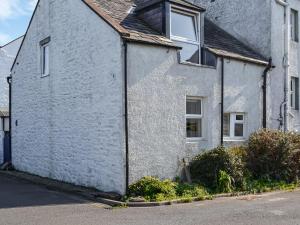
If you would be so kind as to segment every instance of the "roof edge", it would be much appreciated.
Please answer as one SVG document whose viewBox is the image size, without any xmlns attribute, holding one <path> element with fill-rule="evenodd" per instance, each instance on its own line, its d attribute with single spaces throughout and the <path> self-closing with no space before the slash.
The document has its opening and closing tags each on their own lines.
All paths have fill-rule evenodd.
<svg viewBox="0 0 300 225">
<path fill-rule="evenodd" d="M 220 49 L 208 47 L 205 48 L 209 50 L 209 51 L 219 56 L 230 58 L 246 62 L 262 65 L 266 66 L 267 64 L 268 66 L 268 62 L 266 61 L 261 60 L 249 57 L 243 56 L 239 54 L 230 52 Z"/>
<path fill-rule="evenodd" d="M 124 40 L 128 42 L 137 43 L 148 45 L 159 46 L 164 47 L 178 49 L 176 50 L 181 50 L 182 48 L 182 47 L 175 45 L 171 44 L 173 43 L 167 44 L 165 44 L 152 42 L 141 40 L 136 39 L 131 37 L 132 36 L 128 37 L 124 36 L 126 37 L 122 37 L 123 39 Z"/>
<path fill-rule="evenodd" d="M 37 1 L 39 2 L 37 2 L 34 10 L 29 23 L 25 33 L 23 36 L 23 39 L 17 53 L 13 63 L 10 70 L 11 72 L 14 67 L 18 57 L 21 49 L 25 40 L 26 37 L 29 29 L 30 27 L 34 16 L 40 2 L 40 0 Z"/>
<path fill-rule="evenodd" d="M 23 36 L 20 36 L 7 43 L 2 46 L 0 46 L 0 48 L 3 48 L 7 46 L 21 38 L 25 36 L 26 35 L 21 35 Z"/>
<path fill-rule="evenodd" d="M 88 7 L 100 17 L 114 29 L 122 36 L 130 36 L 129 32 L 117 22 L 110 16 L 99 7 L 97 5 L 94 0 L 82 0 Z"/>
</svg>

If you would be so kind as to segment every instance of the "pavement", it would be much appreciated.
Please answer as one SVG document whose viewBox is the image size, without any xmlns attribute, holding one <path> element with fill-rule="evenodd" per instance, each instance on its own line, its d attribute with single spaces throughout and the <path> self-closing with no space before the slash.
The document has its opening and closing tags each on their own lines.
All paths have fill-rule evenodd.
<svg viewBox="0 0 300 225">
<path fill-rule="evenodd" d="M 300 225 L 300 190 L 289 192 L 275 192 L 257 196 L 253 195 L 240 197 L 220 198 L 212 201 L 194 202 L 196 203 L 174 205 L 149 208 L 112 208 L 105 205 L 89 201 L 78 196 L 62 193 L 47 189 L 46 187 L 33 184 L 26 181 L 11 177 L 0 175 L 0 225 L 95 225 L 184 225 L 272 225 Z"/>
</svg>

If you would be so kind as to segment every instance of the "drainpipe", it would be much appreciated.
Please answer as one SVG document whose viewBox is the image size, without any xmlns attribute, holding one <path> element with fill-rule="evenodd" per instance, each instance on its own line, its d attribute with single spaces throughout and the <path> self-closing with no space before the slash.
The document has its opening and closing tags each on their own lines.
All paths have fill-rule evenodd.
<svg viewBox="0 0 300 225">
<path fill-rule="evenodd" d="M 9 155 L 10 161 L 11 162 L 4 162 L 7 163 L 11 163 L 12 146 L 12 122 L 11 124 L 12 119 L 11 114 L 12 116 L 12 100 L 11 102 L 12 96 L 12 77 L 10 73 L 10 76 L 7 77 L 7 82 L 9 85 L 9 149 L 10 157 Z"/>
<path fill-rule="evenodd" d="M 221 60 L 221 146 L 223 146 L 224 142 L 224 57 L 222 57 Z"/>
<path fill-rule="evenodd" d="M 263 73 L 263 87 L 262 85 L 263 91 L 263 128 L 266 129 L 267 127 L 267 79 L 268 73 L 274 66 L 272 64 L 272 57 L 271 59 L 270 57 L 269 62 Z"/>
<path fill-rule="evenodd" d="M 283 60 L 284 74 L 284 100 L 281 105 L 280 108 L 280 126 L 281 128 L 283 124 L 284 131 L 287 132 L 288 130 L 288 90 L 289 70 L 289 21 L 288 0 L 285 1 L 281 0 L 275 0 L 277 3 L 284 7 L 284 56 Z"/>
<path fill-rule="evenodd" d="M 125 131 L 125 154 L 126 160 L 125 158 L 126 182 L 126 194 L 128 193 L 129 183 L 129 148 L 128 129 L 128 67 L 128 44 L 125 39 L 124 41 L 124 102 L 124 106 Z"/>
</svg>

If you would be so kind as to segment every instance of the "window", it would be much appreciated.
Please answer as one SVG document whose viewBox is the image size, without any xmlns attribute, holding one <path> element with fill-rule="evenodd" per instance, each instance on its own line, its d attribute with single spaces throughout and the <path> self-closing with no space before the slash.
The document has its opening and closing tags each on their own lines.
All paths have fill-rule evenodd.
<svg viewBox="0 0 300 225">
<path fill-rule="evenodd" d="M 299 109 L 299 78 L 295 77 L 291 77 L 290 84 L 290 107 L 297 110 Z"/>
<path fill-rule="evenodd" d="M 244 138 L 245 134 L 245 114 L 243 113 L 225 113 L 224 115 L 223 122 L 224 128 L 223 126 L 223 131 L 224 137 L 233 138 Z"/>
<path fill-rule="evenodd" d="M 298 11 L 291 9 L 291 13 L 290 16 L 291 16 L 290 20 L 290 24 L 291 28 L 290 27 L 291 35 L 291 40 L 296 41 L 294 42 L 298 42 L 298 31 L 299 33 L 298 28 Z"/>
<path fill-rule="evenodd" d="M 209 66 L 216 67 L 217 63 L 217 57 L 212 53 L 208 50 L 204 48 L 202 50 L 202 56 L 201 61 L 202 59 L 202 64 L 205 65 Z"/>
<path fill-rule="evenodd" d="M 200 64 L 200 52 L 199 17 L 199 13 L 194 13 L 182 11 L 172 8 L 171 13 L 171 26 L 170 31 L 171 39 L 183 48 L 180 53 L 181 57 L 181 61 L 192 62 L 190 63 Z"/>
<path fill-rule="evenodd" d="M 1 118 L 0 116 L 0 131 L 5 131 L 5 132 L 9 131 L 9 117 L 3 117 Z"/>
<path fill-rule="evenodd" d="M 201 138 L 202 136 L 202 100 L 201 98 L 193 97 L 187 97 L 186 108 L 186 126 L 187 138 Z"/>
<path fill-rule="evenodd" d="M 41 50 L 41 70 L 42 76 L 48 76 L 50 74 L 49 67 L 49 47 L 50 37 L 48 37 L 40 42 Z"/>
</svg>

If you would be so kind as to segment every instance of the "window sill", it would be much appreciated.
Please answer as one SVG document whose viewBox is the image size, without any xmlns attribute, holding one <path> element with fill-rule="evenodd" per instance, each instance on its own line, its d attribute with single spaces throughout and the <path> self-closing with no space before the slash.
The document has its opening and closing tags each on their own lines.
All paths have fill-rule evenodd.
<svg viewBox="0 0 300 225">
<path fill-rule="evenodd" d="M 179 62 L 179 64 L 190 66 L 199 67 L 205 68 L 216 69 L 216 67 L 212 66 L 205 65 L 201 64 L 199 64 L 188 62 Z"/>
<path fill-rule="evenodd" d="M 244 138 L 224 138 L 224 142 L 244 142 L 247 140 Z"/>
<path fill-rule="evenodd" d="M 42 73 L 41 78 L 49 77 L 51 75 L 49 74 L 45 75 L 47 74 L 43 74 Z"/>
<path fill-rule="evenodd" d="M 206 139 L 202 137 L 200 138 L 186 138 L 186 142 L 189 143 L 195 143 L 203 141 L 206 141 Z"/>
</svg>

